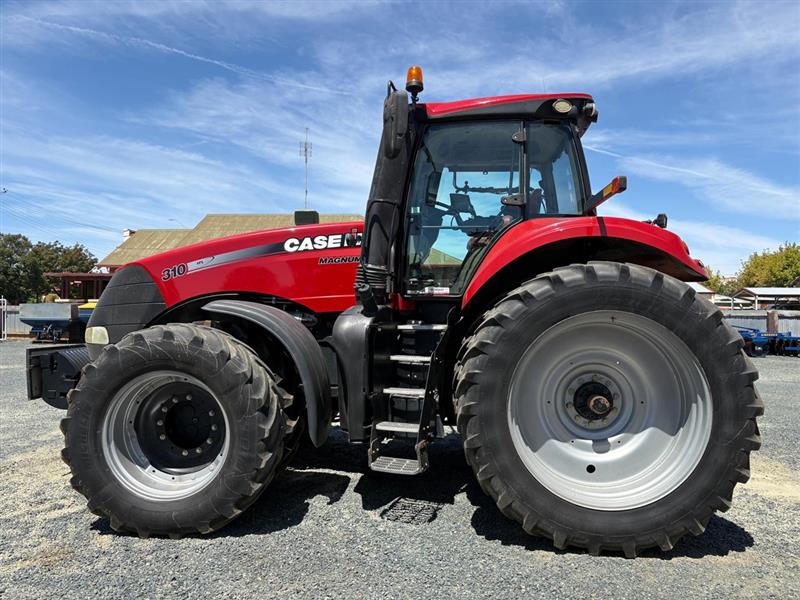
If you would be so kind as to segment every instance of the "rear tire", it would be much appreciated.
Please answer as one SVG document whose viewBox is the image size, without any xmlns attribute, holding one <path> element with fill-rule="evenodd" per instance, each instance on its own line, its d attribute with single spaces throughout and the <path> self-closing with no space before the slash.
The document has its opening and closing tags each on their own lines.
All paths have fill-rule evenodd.
<svg viewBox="0 0 800 600">
<path fill-rule="evenodd" d="M 66 445 L 61 455 L 72 471 L 71 485 L 87 498 L 89 510 L 108 519 L 113 530 L 134 532 L 141 536 L 209 533 L 224 526 L 251 505 L 269 484 L 281 464 L 286 423 L 280 404 L 281 395 L 269 370 L 248 347 L 220 330 L 185 324 L 170 324 L 128 334 L 119 343 L 106 347 L 98 359 L 85 367 L 78 385 L 70 394 L 67 417 L 61 421 Z"/>
<path fill-rule="evenodd" d="M 483 316 L 473 334 L 464 341 L 455 373 L 455 405 L 466 456 L 482 487 L 505 515 L 519 522 L 528 533 L 551 538 L 557 548 L 580 547 L 595 553 L 618 550 L 631 557 L 650 546 L 668 550 L 686 533 L 701 534 L 714 511 L 729 509 L 735 484 L 749 479 L 749 453 L 761 446 L 756 419 L 764 410 L 753 385 L 758 373 L 742 350 L 742 340 L 713 305 L 697 297 L 688 285 L 651 269 L 633 265 L 599 262 L 560 268 L 529 281 L 506 296 Z"/>
</svg>

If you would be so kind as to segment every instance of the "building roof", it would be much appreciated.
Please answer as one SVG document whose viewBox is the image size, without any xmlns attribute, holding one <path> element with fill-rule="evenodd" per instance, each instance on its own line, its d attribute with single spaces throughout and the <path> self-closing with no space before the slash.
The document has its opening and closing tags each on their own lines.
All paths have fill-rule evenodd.
<svg viewBox="0 0 800 600">
<path fill-rule="evenodd" d="M 734 295 L 734 297 L 744 296 L 775 297 L 800 297 L 800 288 L 794 287 L 746 287 L 737 291 Z"/>
<path fill-rule="evenodd" d="M 184 245 L 183 238 L 192 230 L 188 229 L 139 229 L 132 234 L 107 256 L 98 262 L 98 266 L 105 267 L 116 267 Z"/>
<path fill-rule="evenodd" d="M 719 294 L 715 294 L 712 301 L 716 304 L 735 305 L 751 305 L 754 300 L 748 299 L 734 298 L 730 296 Z"/>
<path fill-rule="evenodd" d="M 98 262 L 98 266 L 113 268 L 172 249 L 195 243 L 242 233 L 294 226 L 294 214 L 207 214 L 193 229 L 141 229 L 134 232 L 107 256 Z M 363 220 L 363 215 L 345 214 L 319 214 L 320 223 L 350 222 Z"/>
<path fill-rule="evenodd" d="M 294 214 L 208 214 L 183 238 L 181 246 L 226 236 L 256 231 L 295 226 Z M 363 221 L 363 215 L 343 214 L 319 214 L 320 223 L 330 223 L 356 221 Z"/>
<path fill-rule="evenodd" d="M 447 254 L 437 249 L 431 249 L 429 254 L 425 261 L 425 264 L 432 265 L 461 265 L 462 260 Z"/>
<path fill-rule="evenodd" d="M 714 294 L 715 292 L 711 289 L 697 282 L 686 282 L 696 293 L 705 294 Z"/>
</svg>

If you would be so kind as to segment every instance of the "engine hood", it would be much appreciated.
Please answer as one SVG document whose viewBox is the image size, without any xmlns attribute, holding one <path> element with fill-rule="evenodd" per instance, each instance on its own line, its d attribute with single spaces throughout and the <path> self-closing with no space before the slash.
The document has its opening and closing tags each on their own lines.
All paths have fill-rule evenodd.
<svg viewBox="0 0 800 600">
<path fill-rule="evenodd" d="M 130 263 L 145 269 L 157 284 L 168 307 L 201 296 L 229 292 L 264 294 L 296 302 L 316 312 L 341 311 L 353 304 L 353 283 L 360 250 L 363 222 L 344 222 L 308 225 L 260 231 L 210 240 L 181 247 Z M 356 232 L 356 244 L 347 246 L 346 234 Z"/>
</svg>

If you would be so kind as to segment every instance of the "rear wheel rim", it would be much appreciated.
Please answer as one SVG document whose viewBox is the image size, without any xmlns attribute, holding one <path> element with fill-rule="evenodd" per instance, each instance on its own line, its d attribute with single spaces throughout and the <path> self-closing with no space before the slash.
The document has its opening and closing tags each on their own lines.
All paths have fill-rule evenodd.
<svg viewBox="0 0 800 600">
<path fill-rule="evenodd" d="M 699 361 L 682 340 L 658 323 L 641 315 L 617 311 L 595 311 L 564 319 L 540 335 L 523 353 L 512 376 L 508 401 L 508 424 L 517 454 L 535 479 L 555 495 L 574 504 L 595 510 L 616 511 L 633 509 L 656 502 L 677 489 L 693 473 L 705 451 L 711 434 L 713 406 L 709 385 Z"/>
<path fill-rule="evenodd" d="M 215 394 L 202 381 L 188 374 L 170 370 L 161 370 L 142 374 L 132 379 L 113 395 L 104 415 L 101 431 L 101 441 L 104 457 L 115 479 L 133 494 L 152 501 L 173 501 L 189 497 L 209 485 L 217 476 L 228 454 L 230 431 L 227 414 Z"/>
</svg>

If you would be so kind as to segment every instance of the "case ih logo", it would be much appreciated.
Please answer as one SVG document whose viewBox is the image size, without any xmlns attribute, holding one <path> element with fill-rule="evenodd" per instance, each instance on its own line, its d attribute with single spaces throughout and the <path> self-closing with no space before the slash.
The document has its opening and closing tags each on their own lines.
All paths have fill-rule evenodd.
<svg viewBox="0 0 800 600">
<path fill-rule="evenodd" d="M 284 243 L 284 250 L 291 253 L 298 252 L 349 247 L 345 239 L 348 234 L 332 234 L 330 235 L 323 235 L 300 238 L 289 238 Z M 351 247 L 357 247 L 361 245 L 361 233 L 355 234 L 355 243 Z"/>
</svg>

